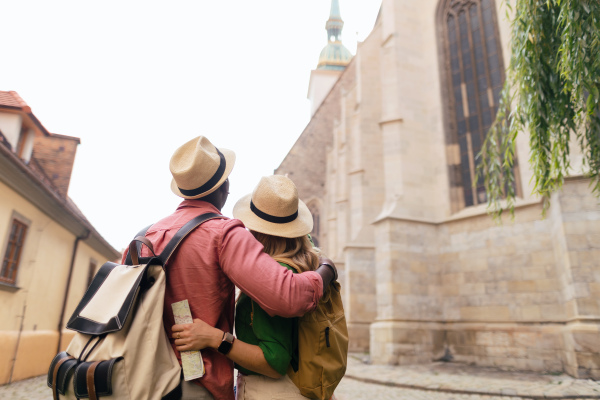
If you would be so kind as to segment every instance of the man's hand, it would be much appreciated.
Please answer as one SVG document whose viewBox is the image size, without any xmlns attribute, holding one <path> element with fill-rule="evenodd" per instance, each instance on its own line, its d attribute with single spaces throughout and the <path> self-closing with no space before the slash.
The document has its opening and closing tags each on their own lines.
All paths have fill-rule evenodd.
<svg viewBox="0 0 600 400">
<path fill-rule="evenodd" d="M 319 266 L 316 271 L 321 277 L 323 281 L 323 292 L 325 292 L 325 289 L 333 282 L 338 279 L 338 275 L 337 270 L 333 261 L 325 257 L 319 257 Z"/>
<path fill-rule="evenodd" d="M 216 349 L 220 345 L 224 332 L 211 326 L 199 319 L 194 319 L 194 323 L 190 324 L 186 324 L 174 325 L 172 328 L 172 337 L 178 351 L 200 350 L 208 347 Z"/>
</svg>

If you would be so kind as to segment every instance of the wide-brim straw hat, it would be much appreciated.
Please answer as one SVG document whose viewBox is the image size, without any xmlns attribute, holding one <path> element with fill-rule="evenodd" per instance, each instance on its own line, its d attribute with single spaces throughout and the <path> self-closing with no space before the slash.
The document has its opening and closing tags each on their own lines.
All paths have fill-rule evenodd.
<svg viewBox="0 0 600 400">
<path fill-rule="evenodd" d="M 252 193 L 245 196 L 236 203 L 233 210 L 234 218 L 240 219 L 248 229 L 270 235 L 291 238 L 304 236 L 311 232 L 313 227 L 313 218 L 307 206 L 298 197 L 298 191 L 291 179 L 281 175 L 272 175 L 274 176 L 263 177 Z"/>
<path fill-rule="evenodd" d="M 171 158 L 170 163 L 170 170 L 173 177 L 171 184 L 171 189 L 176 195 L 186 199 L 196 199 L 207 195 L 213 192 L 225 182 L 232 170 L 235 163 L 235 153 L 230 150 L 222 148 L 217 149 L 205 136 L 200 136 L 189 141 L 177 149 Z"/>
</svg>

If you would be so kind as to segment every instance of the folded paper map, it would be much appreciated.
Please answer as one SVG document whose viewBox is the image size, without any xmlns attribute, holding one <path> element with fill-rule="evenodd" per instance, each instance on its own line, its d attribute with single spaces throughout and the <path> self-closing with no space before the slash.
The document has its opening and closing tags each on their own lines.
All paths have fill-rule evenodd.
<svg viewBox="0 0 600 400">
<path fill-rule="evenodd" d="M 185 381 L 189 381 L 201 377 L 205 374 L 205 370 L 202 357 L 200 351 L 182 351 L 181 353 L 182 365 Z M 183 301 L 172 303 L 175 324 L 186 324 L 193 323 L 191 312 L 189 306 L 188 300 L 183 300 Z"/>
</svg>

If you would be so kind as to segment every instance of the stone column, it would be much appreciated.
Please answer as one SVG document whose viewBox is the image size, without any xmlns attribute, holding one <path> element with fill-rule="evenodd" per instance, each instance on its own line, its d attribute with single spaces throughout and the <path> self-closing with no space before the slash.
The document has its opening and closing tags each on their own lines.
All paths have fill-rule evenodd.
<svg viewBox="0 0 600 400">
<path fill-rule="evenodd" d="M 562 191 L 553 197 L 551 208 L 551 217 L 555 220 L 553 233 L 557 262 L 557 273 L 561 286 L 566 312 L 567 324 L 563 334 L 564 344 L 563 358 L 568 374 L 581 378 L 600 379 L 600 206 L 597 199 L 591 192 L 588 179 L 571 179 L 566 181 Z"/>
<path fill-rule="evenodd" d="M 364 352 L 368 351 L 370 342 L 370 324 L 375 320 L 377 303 L 375 287 L 375 249 L 371 247 L 348 246 L 345 250 L 345 278 L 343 290 L 345 294 L 343 298 L 350 339 L 350 350 L 356 352 Z"/>
<path fill-rule="evenodd" d="M 382 5 L 381 52 L 381 114 L 379 123 L 382 137 L 384 185 L 384 202 L 375 222 L 377 317 L 371 328 L 370 350 L 373 361 L 396 364 L 429 361 L 438 342 L 435 318 L 436 292 L 430 293 L 428 283 L 436 278 L 436 223 L 449 215 L 450 206 L 440 94 L 437 48 L 434 19 L 437 0 L 425 0 L 417 2 L 406 0 L 384 0 Z"/>
<path fill-rule="evenodd" d="M 436 303 L 435 293 L 429 293 L 436 279 L 437 227 L 433 224 L 414 221 L 388 218 L 376 223 L 377 315 L 376 322 L 371 325 L 371 357 L 375 363 L 404 364 L 430 361 L 436 352 L 440 352 L 441 344 L 436 319 L 439 319 L 440 308 Z"/>
</svg>

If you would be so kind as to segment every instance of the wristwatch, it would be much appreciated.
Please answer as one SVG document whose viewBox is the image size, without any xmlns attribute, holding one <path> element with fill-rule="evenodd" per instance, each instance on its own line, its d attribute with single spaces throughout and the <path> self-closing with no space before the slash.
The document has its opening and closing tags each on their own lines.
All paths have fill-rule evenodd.
<svg viewBox="0 0 600 400">
<path fill-rule="evenodd" d="M 223 336 L 222 341 L 217 350 L 222 354 L 227 355 L 230 351 L 234 342 L 235 338 L 232 334 L 228 332 L 224 332 Z"/>
</svg>

